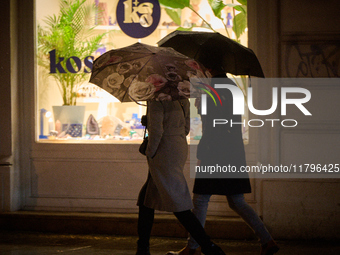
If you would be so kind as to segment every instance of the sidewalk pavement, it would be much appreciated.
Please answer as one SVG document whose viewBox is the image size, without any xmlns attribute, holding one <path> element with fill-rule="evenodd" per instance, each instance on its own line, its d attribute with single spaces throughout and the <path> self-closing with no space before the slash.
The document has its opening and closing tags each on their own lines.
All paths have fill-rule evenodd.
<svg viewBox="0 0 340 255">
<path fill-rule="evenodd" d="M 136 250 L 136 245 L 137 237 L 133 236 L 119 236 L 97 235 L 70 235 L 34 232 L 18 232 L 0 231 L 0 255 L 48 255 L 52 254 L 93 255 L 134 255 Z M 277 240 L 281 250 L 276 254 L 281 255 L 340 255 L 340 242 L 332 241 L 310 240 L 306 241 L 300 240 Z M 227 255 L 258 255 L 260 250 L 260 246 L 258 242 L 254 241 L 226 240 L 213 240 L 225 251 Z M 151 255 L 165 255 L 168 250 L 178 250 L 185 246 L 186 242 L 185 238 L 176 238 L 152 237 L 150 247 Z"/>
</svg>

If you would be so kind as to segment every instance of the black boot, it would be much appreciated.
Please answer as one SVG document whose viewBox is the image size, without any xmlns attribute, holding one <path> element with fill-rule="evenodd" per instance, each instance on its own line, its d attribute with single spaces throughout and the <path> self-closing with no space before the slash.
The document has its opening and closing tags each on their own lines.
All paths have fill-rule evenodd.
<svg viewBox="0 0 340 255">
<path fill-rule="evenodd" d="M 136 255 L 151 255 L 148 247 L 144 249 L 141 249 L 137 248 L 137 250 Z"/>
<path fill-rule="evenodd" d="M 181 223 L 191 235 L 201 247 L 202 252 L 206 255 L 225 255 L 225 254 L 221 248 L 212 242 L 211 243 L 210 238 L 206 233 L 204 229 L 199 221 L 195 215 L 189 210 L 185 211 L 179 212 L 174 212 L 175 215 Z"/>
<path fill-rule="evenodd" d="M 137 243 L 137 250 L 136 255 L 150 255 L 149 246 L 147 246 L 140 244 L 139 240 Z"/>
<path fill-rule="evenodd" d="M 140 192 L 138 201 L 139 205 L 138 227 L 138 233 L 139 239 L 137 242 L 137 250 L 136 255 L 150 255 L 149 246 L 149 241 L 153 224 L 154 218 L 154 209 L 149 208 L 145 206 L 144 205 L 144 199 L 146 191 L 147 185 L 147 181 L 146 183 L 143 187 Z"/>
<path fill-rule="evenodd" d="M 204 253 L 206 255 L 225 255 L 225 254 L 221 248 L 212 242 L 211 242 L 209 246 L 202 247 L 202 253 Z"/>
</svg>

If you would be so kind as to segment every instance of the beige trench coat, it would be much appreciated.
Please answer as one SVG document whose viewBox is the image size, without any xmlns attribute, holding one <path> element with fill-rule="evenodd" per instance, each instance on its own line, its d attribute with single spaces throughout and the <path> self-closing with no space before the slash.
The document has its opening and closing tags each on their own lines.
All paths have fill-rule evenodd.
<svg viewBox="0 0 340 255">
<path fill-rule="evenodd" d="M 172 212 L 178 212 L 192 209 L 193 205 L 189 190 L 183 172 L 184 165 L 187 159 L 188 153 L 188 146 L 186 136 L 190 130 L 190 105 L 188 99 L 184 99 L 177 101 L 152 101 L 148 102 L 147 119 L 147 125 L 149 140 L 146 152 L 149 169 L 149 176 L 146 185 L 146 193 L 144 199 L 144 206 L 158 210 Z"/>
</svg>

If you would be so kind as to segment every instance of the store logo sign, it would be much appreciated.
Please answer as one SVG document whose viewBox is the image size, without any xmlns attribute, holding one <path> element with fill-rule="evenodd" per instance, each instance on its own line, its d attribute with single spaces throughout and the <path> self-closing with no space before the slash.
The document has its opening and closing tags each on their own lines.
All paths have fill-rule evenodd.
<svg viewBox="0 0 340 255">
<path fill-rule="evenodd" d="M 50 73 L 68 73 L 66 72 L 72 73 L 76 73 L 81 72 L 82 68 L 84 73 L 90 73 L 92 69 L 94 57 L 92 56 L 88 56 L 84 58 L 83 62 L 83 64 L 81 59 L 76 56 L 72 56 L 69 58 L 64 62 L 65 58 L 60 56 L 58 57 L 56 53 L 56 49 L 49 51 L 50 59 Z"/>
<path fill-rule="evenodd" d="M 160 20 L 160 12 L 161 14 L 160 6 L 158 0 L 124 0 L 120 0 L 117 5 L 116 13 L 117 21 L 122 31 L 129 36 L 135 38 L 143 38 L 151 34 L 157 27 Z"/>
</svg>

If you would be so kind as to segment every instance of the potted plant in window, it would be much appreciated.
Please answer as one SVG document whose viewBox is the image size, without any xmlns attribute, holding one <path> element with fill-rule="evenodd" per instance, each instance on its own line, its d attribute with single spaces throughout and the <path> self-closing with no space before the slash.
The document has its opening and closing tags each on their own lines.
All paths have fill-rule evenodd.
<svg viewBox="0 0 340 255">
<path fill-rule="evenodd" d="M 45 17 L 46 26 L 38 25 L 38 65 L 43 68 L 48 75 L 54 78 L 61 93 L 63 105 L 58 107 L 53 106 L 55 121 L 59 120 L 63 125 L 68 124 L 68 127 L 73 124 L 82 124 L 84 118 L 85 106 L 76 106 L 77 91 L 82 83 L 88 80 L 88 75 L 91 71 L 93 59 L 92 55 L 100 46 L 101 41 L 107 33 L 96 34 L 94 30 L 95 24 L 94 20 L 96 8 L 94 4 L 87 4 L 85 0 L 60 0 L 60 10 L 58 14 Z M 75 108 L 80 108 L 68 117 L 63 116 L 63 113 Z M 79 136 L 79 131 L 78 135 L 72 134 L 75 136 Z"/>
</svg>

